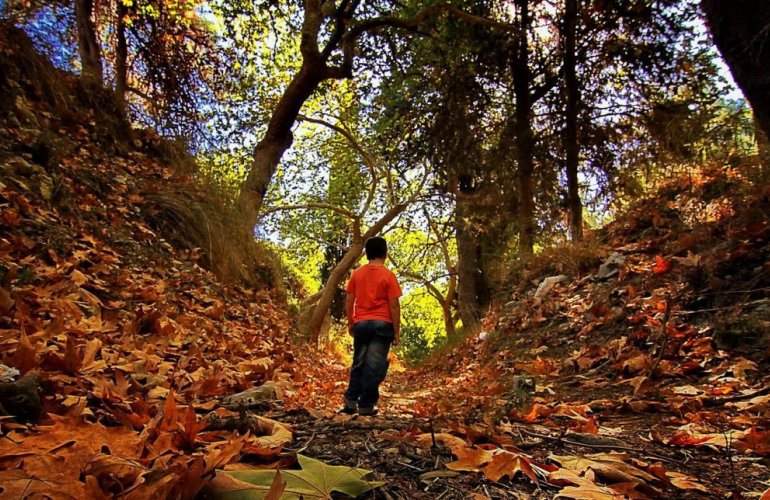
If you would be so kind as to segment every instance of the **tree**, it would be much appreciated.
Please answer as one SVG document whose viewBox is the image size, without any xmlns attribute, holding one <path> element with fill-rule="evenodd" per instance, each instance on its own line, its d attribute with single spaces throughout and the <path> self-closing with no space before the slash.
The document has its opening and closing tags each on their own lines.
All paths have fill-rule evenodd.
<svg viewBox="0 0 770 500">
<path fill-rule="evenodd" d="M 766 135 L 770 135 L 770 50 L 770 34 L 767 29 L 770 24 L 770 4 L 762 0 L 738 0 L 731 2 L 712 0 L 702 0 L 701 6 L 706 16 L 707 23 L 715 44 L 727 63 L 735 80 L 751 104 L 757 119 L 758 126 Z"/>
<path fill-rule="evenodd" d="M 103 71 L 101 49 L 97 36 L 97 29 L 94 20 L 94 4 L 93 0 L 75 0 L 75 17 L 77 28 L 78 47 L 82 70 L 82 74 L 85 79 L 99 84 L 103 84 Z"/>
<path fill-rule="evenodd" d="M 377 15 L 378 8 L 369 8 L 358 21 L 354 19 L 360 6 L 360 0 L 343 0 L 337 6 L 333 0 L 306 0 L 303 5 L 299 47 L 302 60 L 300 68 L 294 75 L 271 112 L 266 130 L 254 149 L 250 168 L 240 190 L 239 205 L 246 223 L 252 227 L 257 221 L 259 212 L 270 184 L 283 155 L 293 142 L 292 128 L 303 105 L 325 80 L 352 79 L 354 60 L 359 39 L 366 33 L 377 33 L 384 28 L 416 29 L 431 18 L 447 12 L 468 21 L 509 29 L 508 25 L 470 15 L 445 2 L 426 7 L 409 16 L 411 9 L 405 8 L 401 18 L 398 13 L 389 15 Z"/>
<path fill-rule="evenodd" d="M 423 175 L 421 179 L 411 182 L 411 186 L 399 186 L 394 177 L 395 169 L 391 166 L 383 164 L 381 160 L 365 148 L 360 140 L 349 130 L 340 123 L 332 123 L 324 119 L 298 115 L 303 121 L 320 125 L 340 134 L 359 155 L 370 175 L 370 182 L 367 188 L 367 194 L 359 210 L 355 211 L 327 202 L 311 202 L 291 205 L 281 204 L 267 208 L 261 212 L 262 218 L 274 212 L 290 210 L 319 210 L 333 212 L 348 220 L 350 235 L 350 244 L 342 257 L 328 274 L 328 278 L 320 291 L 307 299 L 303 304 L 304 313 L 300 313 L 300 331 L 308 337 L 318 342 L 324 324 L 337 291 L 350 271 L 363 254 L 365 240 L 381 233 L 385 227 L 392 222 L 411 204 L 415 202 L 422 193 L 427 176 Z M 365 228 L 365 222 L 379 195 L 384 196 L 385 205 Z"/>
<path fill-rule="evenodd" d="M 389 257 L 406 283 L 411 282 L 423 288 L 440 308 L 444 331 L 447 337 L 452 338 L 457 334 L 456 328 L 459 320 L 457 289 L 458 283 L 456 245 L 452 244 L 454 240 L 454 223 L 450 220 L 441 220 L 431 212 L 431 208 L 424 203 L 408 216 L 408 223 L 403 227 L 396 227 L 392 234 Z"/>
<path fill-rule="evenodd" d="M 569 232 L 572 240 L 581 240 L 583 236 L 582 203 L 579 190 L 578 175 L 580 148 L 578 132 L 578 119 L 580 96 L 577 72 L 577 55 L 576 38 L 579 7 L 578 0 L 565 0 L 565 5 L 563 21 L 564 83 L 565 115 L 564 143 L 567 184 L 567 199 L 569 222 Z"/>
</svg>

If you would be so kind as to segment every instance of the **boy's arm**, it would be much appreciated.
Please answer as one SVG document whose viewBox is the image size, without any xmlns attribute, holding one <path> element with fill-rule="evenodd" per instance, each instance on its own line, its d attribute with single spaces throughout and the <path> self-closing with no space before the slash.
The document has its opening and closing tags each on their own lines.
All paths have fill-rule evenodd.
<svg viewBox="0 0 770 500">
<path fill-rule="evenodd" d="M 400 302 L 398 297 L 390 298 L 388 301 L 394 328 L 394 340 L 393 345 L 395 346 L 399 345 L 400 341 Z"/>
<path fill-rule="evenodd" d="M 353 327 L 354 323 L 353 318 L 354 318 L 354 314 L 355 294 L 348 292 L 346 295 L 346 301 L 345 305 L 348 322 L 348 329 L 349 335 L 353 336 L 354 334 Z"/>
</svg>

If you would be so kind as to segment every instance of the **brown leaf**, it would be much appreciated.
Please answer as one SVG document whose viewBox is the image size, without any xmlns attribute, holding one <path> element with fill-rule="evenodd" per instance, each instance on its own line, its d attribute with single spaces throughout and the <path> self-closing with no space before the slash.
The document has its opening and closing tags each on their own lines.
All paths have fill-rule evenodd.
<svg viewBox="0 0 770 500">
<path fill-rule="evenodd" d="M 672 471 L 667 471 L 666 474 L 671 484 L 679 489 L 700 491 L 704 493 L 710 493 L 707 487 L 697 481 L 696 479 L 681 473 Z"/>
<path fill-rule="evenodd" d="M 482 471 L 487 478 L 495 482 L 499 481 L 502 477 L 507 476 L 512 479 L 520 472 L 531 479 L 535 485 L 539 484 L 537 477 L 531 465 L 530 460 L 522 455 L 505 451 L 501 451 L 494 456 L 491 461 Z"/>
<path fill-rule="evenodd" d="M 473 448 L 454 446 L 452 452 L 459 459 L 447 464 L 446 467 L 452 470 L 475 471 L 479 470 L 481 466 L 487 463 L 495 456 L 493 451 L 477 448 Z"/>
<path fill-rule="evenodd" d="M 548 477 L 548 481 L 553 484 L 565 486 L 555 498 L 565 498 L 583 500 L 624 500 L 626 496 L 607 487 L 596 484 L 593 480 L 579 475 L 571 470 L 565 469 L 560 469 L 550 473 Z"/>
<path fill-rule="evenodd" d="M 10 294 L 4 287 L 0 287 L 0 311 L 3 315 L 7 315 L 10 313 L 11 309 L 14 305 L 14 301 Z"/>
<path fill-rule="evenodd" d="M 286 482 L 282 478 L 280 470 L 277 470 L 270 488 L 264 498 L 264 500 L 280 500 L 286 488 Z"/>
</svg>

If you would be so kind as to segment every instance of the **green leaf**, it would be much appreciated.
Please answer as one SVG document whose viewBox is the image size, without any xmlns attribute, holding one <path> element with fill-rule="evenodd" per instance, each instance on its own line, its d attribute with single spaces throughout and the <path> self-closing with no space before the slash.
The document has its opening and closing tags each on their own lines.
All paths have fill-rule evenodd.
<svg viewBox="0 0 770 500">
<path fill-rule="evenodd" d="M 370 481 L 364 479 L 371 474 L 369 470 L 345 466 L 331 466 L 317 460 L 298 454 L 298 460 L 302 470 L 281 470 L 281 476 L 287 484 L 280 500 L 313 499 L 330 499 L 332 491 L 342 493 L 354 498 L 385 483 Z M 210 490 L 212 497 L 221 500 L 261 500 L 265 497 L 275 478 L 276 471 L 268 470 L 259 470 L 255 471 L 235 471 L 217 472 L 217 478 L 224 474 L 229 479 L 225 481 L 215 481 Z"/>
</svg>

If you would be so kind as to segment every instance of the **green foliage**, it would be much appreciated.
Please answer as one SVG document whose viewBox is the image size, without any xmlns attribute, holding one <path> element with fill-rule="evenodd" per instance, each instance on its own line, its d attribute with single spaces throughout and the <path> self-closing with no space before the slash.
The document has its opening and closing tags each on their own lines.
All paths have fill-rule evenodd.
<svg viewBox="0 0 770 500">
<path fill-rule="evenodd" d="M 431 349 L 423 328 L 419 326 L 406 324 L 402 326 L 401 335 L 401 344 L 399 348 L 400 352 L 408 363 L 413 365 L 422 362 L 428 355 Z"/>
<path fill-rule="evenodd" d="M 412 326 L 419 329 L 428 346 L 432 346 L 440 342 L 442 338 L 446 336 L 441 308 L 435 298 L 423 287 L 416 287 L 408 291 L 407 295 L 403 298 L 402 310 L 403 322 L 405 326 Z"/>
</svg>

